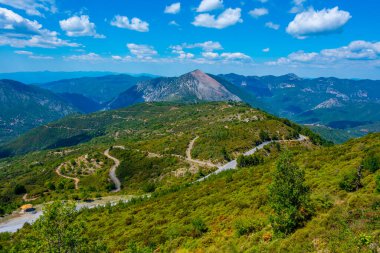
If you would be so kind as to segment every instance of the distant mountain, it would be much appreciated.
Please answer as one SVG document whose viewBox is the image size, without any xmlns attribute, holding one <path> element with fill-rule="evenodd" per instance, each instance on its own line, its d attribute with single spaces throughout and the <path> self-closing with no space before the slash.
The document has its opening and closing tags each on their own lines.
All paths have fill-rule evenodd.
<svg viewBox="0 0 380 253">
<path fill-rule="evenodd" d="M 380 121 L 380 81 L 366 80 L 356 80 L 332 78 L 327 78 L 305 79 L 292 74 L 280 76 L 265 76 L 261 77 L 255 76 L 245 76 L 234 74 L 219 75 L 218 76 L 243 89 L 248 93 L 253 95 L 262 104 L 262 108 L 271 113 L 294 120 L 299 123 L 325 125 L 333 128 L 344 129 L 372 124 Z"/>
<path fill-rule="evenodd" d="M 102 105 L 96 102 L 91 99 L 84 96 L 80 94 L 66 93 L 58 93 L 57 95 L 67 102 L 69 104 L 78 109 L 82 112 L 84 113 L 88 113 L 95 112 L 102 109 Z"/>
<path fill-rule="evenodd" d="M 144 76 L 134 76 L 123 74 L 118 75 L 112 75 L 97 77 L 86 77 L 71 79 L 66 79 L 37 85 L 42 88 L 47 89 L 55 93 L 64 93 L 79 94 L 84 96 L 98 103 L 104 103 L 109 101 L 113 99 L 121 93 L 133 86 L 140 81 L 148 80 L 152 77 Z"/>
<path fill-rule="evenodd" d="M 69 79 L 85 77 L 97 77 L 109 75 L 116 74 L 112 72 L 100 71 L 85 71 L 63 72 L 39 71 L 37 72 L 20 72 L 4 73 L 0 73 L 0 79 L 9 79 L 18 81 L 27 84 L 31 84 L 51 82 L 60 80 L 65 79 Z"/>
<path fill-rule="evenodd" d="M 78 111 L 74 106 L 70 105 L 62 98 L 46 90 L 41 89 L 37 87 L 23 84 L 19 82 L 10 80 L 0 80 L 0 143 L 9 140 L 30 129 L 58 119 Z"/>
<path fill-rule="evenodd" d="M 199 70 L 194 71 L 178 77 L 162 78 L 157 78 L 145 81 L 141 81 L 131 88 L 121 94 L 109 104 L 109 108 L 114 109 L 128 106 L 140 102 L 166 101 L 187 102 L 212 101 L 242 101 L 239 97 L 232 92 L 224 85 L 211 76 L 206 74 Z"/>
</svg>

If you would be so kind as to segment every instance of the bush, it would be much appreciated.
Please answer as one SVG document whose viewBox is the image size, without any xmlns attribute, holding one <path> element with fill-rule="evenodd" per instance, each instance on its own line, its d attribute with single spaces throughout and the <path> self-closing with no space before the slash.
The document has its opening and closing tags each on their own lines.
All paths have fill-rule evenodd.
<svg viewBox="0 0 380 253">
<path fill-rule="evenodd" d="M 380 167 L 380 158 L 374 155 L 375 154 L 371 154 L 364 158 L 362 163 L 363 169 L 366 169 L 373 173 L 377 171 Z"/>
<path fill-rule="evenodd" d="M 193 237 L 200 237 L 202 234 L 207 232 L 208 230 L 208 228 L 205 223 L 201 218 L 195 218 L 191 223 L 193 228 L 192 233 Z"/>
<path fill-rule="evenodd" d="M 156 187 L 157 186 L 153 183 L 145 183 L 147 184 L 143 185 L 142 190 L 146 193 L 151 193 L 155 191 Z"/>
<path fill-rule="evenodd" d="M 342 190 L 344 190 L 348 192 L 353 192 L 357 190 L 358 186 L 360 186 L 359 177 L 358 177 L 356 172 L 354 172 L 344 175 L 343 179 L 340 181 L 339 186 Z"/>
<path fill-rule="evenodd" d="M 234 227 L 235 225 L 236 234 L 238 237 L 255 232 L 260 231 L 264 226 L 262 222 L 260 221 L 250 220 L 246 218 L 242 219 L 239 219 L 235 222 Z"/>
<path fill-rule="evenodd" d="M 24 194 L 27 192 L 25 186 L 23 185 L 17 184 L 14 189 L 14 193 L 17 195 Z"/>
<path fill-rule="evenodd" d="M 257 154 L 253 154 L 253 155 L 246 156 L 242 155 L 239 155 L 237 159 L 237 165 L 239 168 L 255 166 L 263 163 L 264 161 L 263 157 Z"/>
</svg>

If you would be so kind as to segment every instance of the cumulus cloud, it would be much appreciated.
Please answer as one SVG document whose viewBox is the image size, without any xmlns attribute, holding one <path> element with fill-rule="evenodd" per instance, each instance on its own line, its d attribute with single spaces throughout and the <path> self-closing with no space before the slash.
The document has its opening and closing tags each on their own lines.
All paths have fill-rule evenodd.
<svg viewBox="0 0 380 253">
<path fill-rule="evenodd" d="M 316 11 L 312 8 L 306 11 L 297 14 L 293 21 L 290 22 L 286 30 L 290 34 L 295 37 L 302 39 L 312 35 L 328 34 L 331 33 L 339 32 L 342 28 L 349 20 L 351 17 L 350 12 L 340 10 L 336 7 L 331 9 L 323 9 L 319 11 Z"/>
<path fill-rule="evenodd" d="M 222 53 L 221 56 L 223 58 L 226 60 L 234 61 L 236 60 L 240 61 L 241 60 L 252 60 L 250 59 L 252 58 L 247 55 L 243 53 L 239 52 L 235 52 L 233 53 Z"/>
<path fill-rule="evenodd" d="M 67 36 L 73 37 L 90 36 L 97 38 L 105 38 L 105 36 L 103 35 L 97 34 L 94 23 L 90 22 L 89 16 L 85 15 L 80 15 L 82 16 L 75 16 L 68 18 L 69 19 L 59 21 L 60 26 L 62 30 L 66 32 Z"/>
<path fill-rule="evenodd" d="M 209 59 L 217 59 L 219 56 L 219 54 L 214 52 L 203 52 L 202 55 L 204 58 Z"/>
<path fill-rule="evenodd" d="M 4 8 L 0 8 L 0 45 L 8 45 L 12 47 L 17 47 L 21 48 L 26 47 L 38 47 L 53 48 L 63 46 L 77 47 L 80 44 L 72 43 L 68 41 L 57 38 L 57 32 L 44 29 L 42 25 L 36 21 L 32 21 L 19 15 L 12 11 L 8 9 Z"/>
<path fill-rule="evenodd" d="M 171 14 L 176 14 L 180 12 L 181 7 L 181 3 L 179 2 L 175 3 L 174 3 L 170 5 L 165 7 L 164 13 Z"/>
<path fill-rule="evenodd" d="M 199 12 L 204 12 L 211 11 L 217 9 L 223 8 L 223 0 L 202 0 L 199 6 L 196 11 Z"/>
<path fill-rule="evenodd" d="M 265 23 L 265 26 L 272 29 L 277 30 L 281 27 L 280 26 L 279 24 L 276 24 L 272 22 L 269 22 Z"/>
<path fill-rule="evenodd" d="M 10 6 L 17 9 L 23 10 L 29 15 L 43 16 L 44 15 L 40 12 L 48 12 L 55 13 L 57 10 L 55 3 L 55 0 L 0 0 L 0 4 L 2 4 Z"/>
<path fill-rule="evenodd" d="M 139 32 L 148 32 L 149 30 L 149 23 L 146 22 L 141 20 L 140 19 L 135 17 L 130 20 L 129 19 L 128 17 L 124 16 L 116 15 L 111 23 L 112 26 L 117 26 L 115 27 L 121 28 L 138 31 Z"/>
<path fill-rule="evenodd" d="M 205 51 L 208 52 L 216 50 L 220 50 L 223 49 L 222 45 L 218 42 L 210 41 L 206 41 L 206 42 L 190 44 L 185 43 L 181 45 L 184 48 L 200 48 Z"/>
<path fill-rule="evenodd" d="M 173 20 L 168 23 L 170 26 L 181 26 L 174 20 Z"/>
<path fill-rule="evenodd" d="M 255 18 L 258 18 L 265 15 L 269 14 L 269 13 L 268 9 L 264 8 L 256 8 L 250 11 L 249 12 L 250 15 Z"/>
<path fill-rule="evenodd" d="M 266 53 L 269 52 L 270 52 L 270 48 L 265 48 L 261 51 Z"/>
<path fill-rule="evenodd" d="M 283 57 L 271 62 L 266 63 L 270 65 L 295 64 L 300 63 L 307 64 L 309 63 L 322 65 L 331 64 L 342 61 L 376 61 L 380 60 L 380 42 L 354 41 L 349 44 L 349 45 L 338 48 L 321 50 L 319 53 L 313 52 L 308 53 L 303 51 L 298 51 L 290 54 L 286 57 Z"/>
<path fill-rule="evenodd" d="M 132 55 L 133 55 L 140 59 L 150 59 L 154 56 L 158 54 L 158 53 L 153 47 L 153 46 L 141 44 L 128 43 L 127 46 L 127 47 Z"/>
<path fill-rule="evenodd" d="M 230 8 L 226 9 L 226 10 L 216 17 L 214 16 L 216 15 L 206 14 L 200 14 L 195 17 L 195 19 L 192 24 L 195 26 L 220 29 L 226 28 L 226 27 L 234 25 L 239 22 L 243 22 L 241 18 L 241 9 L 239 8 L 234 9 Z"/>
</svg>

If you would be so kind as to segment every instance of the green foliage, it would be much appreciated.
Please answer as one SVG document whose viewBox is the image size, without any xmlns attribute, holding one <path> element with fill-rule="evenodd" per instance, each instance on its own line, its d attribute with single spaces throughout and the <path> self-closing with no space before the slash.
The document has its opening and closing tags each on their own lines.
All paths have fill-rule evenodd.
<svg viewBox="0 0 380 253">
<path fill-rule="evenodd" d="M 264 162 L 264 158 L 260 155 L 255 153 L 256 154 L 250 155 L 239 155 L 237 159 L 237 165 L 239 168 L 255 166 L 263 163 Z"/>
<path fill-rule="evenodd" d="M 380 167 L 380 157 L 372 153 L 373 154 L 370 154 L 364 158 L 362 163 L 363 169 L 369 170 L 370 172 L 375 173 Z"/>
<path fill-rule="evenodd" d="M 43 214 L 30 229 L 32 229 L 21 244 L 16 246 L 14 250 L 20 251 L 37 252 L 47 252 L 51 253 L 60 252 L 104 252 L 107 248 L 96 242 L 90 241 L 85 235 L 86 227 L 84 222 L 78 218 L 78 211 L 73 203 L 66 203 L 57 201 L 45 206 Z"/>
<path fill-rule="evenodd" d="M 151 193 L 155 191 L 156 187 L 157 186 L 153 183 L 149 182 L 145 184 L 144 184 L 142 188 L 142 190 L 146 193 Z"/>
<path fill-rule="evenodd" d="M 375 179 L 376 187 L 375 189 L 377 193 L 380 193 L 380 175 L 377 175 Z"/>
<path fill-rule="evenodd" d="M 289 234 L 295 231 L 299 227 L 303 226 L 307 220 L 311 217 L 310 196 L 310 192 L 309 187 L 305 186 L 304 172 L 293 162 L 289 153 L 284 153 L 280 158 L 277 164 L 275 172 L 273 176 L 273 182 L 269 188 L 270 194 L 270 204 L 274 211 L 275 215 L 271 217 L 272 226 L 276 234 Z"/>
<path fill-rule="evenodd" d="M 17 195 L 23 194 L 27 192 L 25 186 L 23 185 L 17 184 L 14 189 L 14 193 Z"/>
<path fill-rule="evenodd" d="M 357 190 L 361 185 L 360 183 L 360 179 L 358 176 L 356 171 L 353 171 L 343 176 L 342 180 L 339 183 L 339 187 L 343 190 L 347 191 L 348 192 L 353 192 Z"/>
<path fill-rule="evenodd" d="M 202 234 L 206 233 L 208 231 L 208 227 L 207 226 L 203 220 L 202 218 L 198 217 L 191 221 L 192 229 L 192 236 L 194 237 L 198 237 L 202 236 Z"/>
<path fill-rule="evenodd" d="M 249 219 L 245 217 L 246 218 L 241 218 L 235 221 L 234 227 L 235 227 L 236 234 L 238 237 L 252 233 L 262 230 L 264 226 L 264 222 L 263 222 L 259 220 L 255 220 Z"/>
</svg>

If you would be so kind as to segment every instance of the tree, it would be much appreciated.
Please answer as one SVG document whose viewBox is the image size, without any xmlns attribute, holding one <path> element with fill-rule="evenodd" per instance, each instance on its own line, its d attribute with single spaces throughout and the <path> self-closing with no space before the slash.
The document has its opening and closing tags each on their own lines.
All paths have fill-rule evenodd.
<svg viewBox="0 0 380 253">
<path fill-rule="evenodd" d="M 270 219 L 275 233 L 280 235 L 282 234 L 286 235 L 292 233 L 299 227 L 303 226 L 306 221 L 312 216 L 312 209 L 310 203 L 310 189 L 305 185 L 304 172 L 293 162 L 290 153 L 285 153 L 280 158 L 277 164 L 272 183 L 269 188 L 270 194 L 270 204 L 274 211 L 274 215 Z"/>
</svg>

